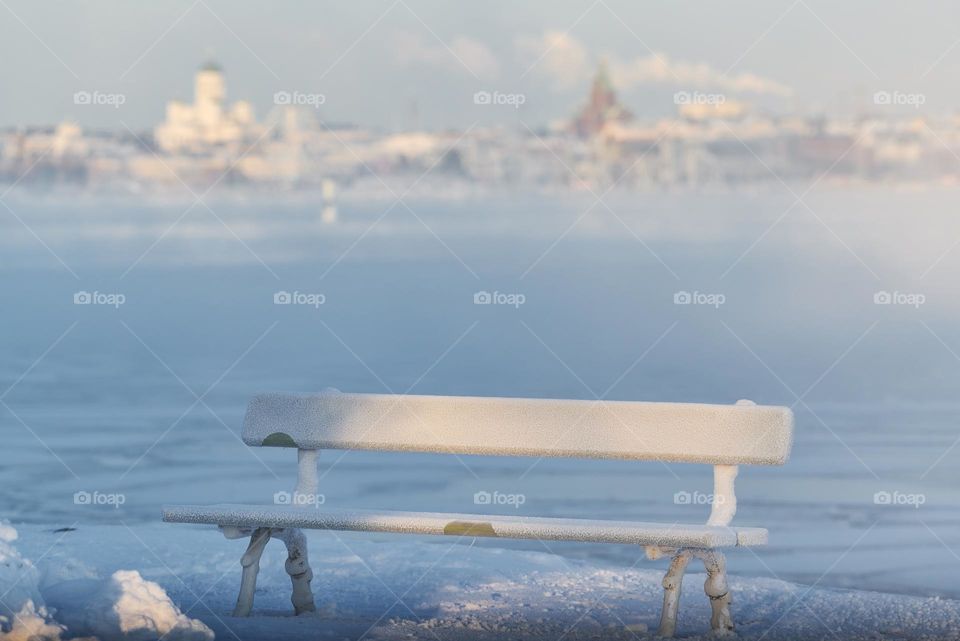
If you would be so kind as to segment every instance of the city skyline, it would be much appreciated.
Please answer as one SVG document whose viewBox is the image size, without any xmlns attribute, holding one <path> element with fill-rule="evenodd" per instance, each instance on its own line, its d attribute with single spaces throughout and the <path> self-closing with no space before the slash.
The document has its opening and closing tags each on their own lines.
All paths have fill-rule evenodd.
<svg viewBox="0 0 960 641">
<path fill-rule="evenodd" d="M 922 105 L 924 95 L 876 92 L 871 106 L 882 114 L 848 120 L 769 114 L 719 92 L 682 91 L 672 94 L 673 115 L 656 120 L 640 120 L 619 97 L 606 61 L 600 61 L 581 106 L 539 132 L 522 120 L 517 128 L 472 125 L 463 130 L 386 132 L 358 126 L 337 129 L 322 121 L 315 111 L 327 101 L 323 94 L 276 91 L 268 118 L 259 121 L 249 101 L 228 99 L 228 82 L 220 63 L 210 60 L 195 70 L 193 98 L 168 100 L 164 118 L 147 131 L 137 132 L 121 120 L 122 131 L 87 131 L 75 122 L 63 121 L 54 127 L 0 130 L 0 181 L 12 184 L 63 184 L 106 191 L 174 188 L 187 183 L 292 190 L 320 190 L 331 197 L 340 189 L 366 191 L 381 175 L 407 180 L 433 172 L 455 191 L 465 188 L 588 189 L 617 187 L 633 190 L 692 188 L 826 177 L 847 183 L 932 181 L 954 183 L 957 179 L 955 146 L 960 142 L 960 118 L 891 117 L 889 109 L 902 103 Z M 520 109 L 526 95 L 483 90 L 473 93 L 472 104 L 481 110 Z M 72 96 L 76 106 L 120 110 L 127 99 L 123 94 L 80 91 Z"/>
</svg>

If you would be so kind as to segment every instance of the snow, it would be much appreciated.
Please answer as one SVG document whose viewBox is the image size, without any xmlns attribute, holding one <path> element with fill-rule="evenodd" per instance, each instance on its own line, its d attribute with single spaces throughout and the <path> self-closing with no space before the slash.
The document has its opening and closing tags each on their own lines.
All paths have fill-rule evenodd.
<svg viewBox="0 0 960 641">
<path fill-rule="evenodd" d="M 59 641 L 66 630 L 64 626 L 51 621 L 46 609 L 42 607 L 38 609 L 33 602 L 28 600 L 19 611 L 10 617 L 0 615 L 0 637 L 6 641 L 40 641 L 55 640 Z"/>
<path fill-rule="evenodd" d="M 7 543 L 11 543 L 18 538 L 18 532 L 10 525 L 4 522 L 0 522 L 0 542 Z"/>
<path fill-rule="evenodd" d="M 13 544 L 18 539 L 18 532 L 6 522 L 0 522 L 0 628 L 8 631 L 7 639 L 25 641 L 34 635 L 43 634 L 51 638 L 56 638 L 62 628 L 49 622 L 39 588 L 39 573 L 34 564 L 20 554 Z"/>
<path fill-rule="evenodd" d="M 18 526 L 21 535 L 15 551 L 6 540 L 0 594 L 10 589 L 22 572 L 24 621 L 42 627 L 40 639 L 65 639 L 94 634 L 99 640 L 157 638 L 187 640 L 227 639 L 258 640 L 340 639 L 477 641 L 499 639 L 649 639 L 657 627 L 662 594 L 663 563 L 646 565 L 638 545 L 635 564 L 617 568 L 555 556 L 545 544 L 542 552 L 491 548 L 482 540 L 314 531 L 307 532 L 318 612 L 294 617 L 290 601 L 290 581 L 283 568 L 286 554 L 283 544 L 270 542 L 263 557 L 252 617 L 230 617 L 239 584 L 239 560 L 247 542 L 225 540 L 213 527 L 157 524 L 132 526 L 80 526 L 74 531 L 59 532 L 37 525 Z M 737 557 L 750 552 L 729 553 L 734 618 L 739 639 L 938 639 L 960 639 L 960 601 L 803 586 L 772 578 L 736 576 Z M 707 638 L 710 607 L 702 590 L 705 574 L 692 564 L 682 588 L 678 638 Z M 22 641 L 30 637 L 10 624 L 9 616 L 0 639 Z"/>
<path fill-rule="evenodd" d="M 67 581 L 50 588 L 47 601 L 61 613 L 58 618 L 70 630 L 79 630 L 101 639 L 120 638 L 136 641 L 148 641 L 162 635 L 168 641 L 212 641 L 215 635 L 206 625 L 182 614 L 159 584 L 145 580 L 137 570 L 118 570 L 106 581 L 83 579 Z"/>
<path fill-rule="evenodd" d="M 735 491 L 735 480 L 739 471 L 737 466 L 727 465 L 716 465 L 714 469 L 714 493 L 711 499 L 711 513 L 706 525 L 715 526 L 727 526 L 732 522 L 737 510 L 737 503 Z"/>
<path fill-rule="evenodd" d="M 45 563 L 39 568 L 11 545 L 18 537 L 18 531 L 7 523 L 0 522 L 0 638 L 4 641 L 37 641 L 81 638 L 86 636 L 101 640 L 147 641 L 161 637 L 170 641 L 213 641 L 214 633 L 206 625 L 181 613 L 160 585 L 146 580 L 135 570 L 116 570 L 105 579 L 98 578 L 81 559 L 68 557 Z M 87 557 L 105 549 L 89 540 L 79 556 Z M 55 552 L 67 531 L 48 545 L 47 552 Z M 115 528 L 105 528 L 106 532 L 115 532 Z M 42 562 L 45 554 L 36 557 Z"/>
</svg>

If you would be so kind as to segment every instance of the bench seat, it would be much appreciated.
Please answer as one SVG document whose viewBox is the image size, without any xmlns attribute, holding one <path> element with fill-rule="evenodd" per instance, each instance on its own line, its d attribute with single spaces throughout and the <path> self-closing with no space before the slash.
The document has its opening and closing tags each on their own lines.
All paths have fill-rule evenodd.
<svg viewBox="0 0 960 641">
<path fill-rule="evenodd" d="M 612 543 L 694 548 L 743 547 L 767 544 L 767 530 L 762 528 L 697 525 L 499 515 L 362 510 L 314 509 L 295 506 L 220 504 L 203 506 L 185 505 L 163 507 L 163 521 L 168 522 L 253 527 L 296 528 L 440 535 Z"/>
</svg>

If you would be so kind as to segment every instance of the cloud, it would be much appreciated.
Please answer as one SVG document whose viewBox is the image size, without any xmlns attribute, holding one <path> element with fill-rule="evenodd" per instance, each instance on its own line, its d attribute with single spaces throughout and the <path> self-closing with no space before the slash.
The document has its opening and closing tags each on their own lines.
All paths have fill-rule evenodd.
<svg viewBox="0 0 960 641">
<path fill-rule="evenodd" d="M 693 63 L 671 60 L 665 53 L 652 53 L 629 61 L 625 61 L 610 57 L 609 62 L 611 75 L 615 84 L 627 89 L 647 84 L 669 84 L 699 89 L 716 88 L 737 92 L 785 96 L 792 95 L 792 88 L 773 80 L 749 73 L 727 75 L 705 63 Z"/>
<path fill-rule="evenodd" d="M 592 73 L 595 65 L 591 64 L 587 49 L 582 43 L 567 33 L 558 31 L 548 31 L 540 35 L 520 35 L 515 40 L 515 46 L 519 52 L 523 69 L 522 73 L 540 73 L 549 76 L 559 88 L 568 89 L 578 86 Z"/>
<path fill-rule="evenodd" d="M 391 38 L 391 46 L 394 52 L 394 60 L 403 66 L 423 65 L 459 73 L 473 73 L 482 78 L 496 78 L 500 72 L 500 64 L 493 52 L 483 43 L 466 36 L 457 36 L 445 44 L 434 39 L 427 43 L 422 36 L 406 31 L 396 31 Z"/>
<path fill-rule="evenodd" d="M 466 66 L 479 76 L 492 78 L 498 76 L 500 71 L 500 66 L 496 57 L 488 47 L 479 41 L 463 36 L 457 36 L 450 44 L 451 49 L 462 62 Z"/>
<path fill-rule="evenodd" d="M 779 82 L 750 73 L 727 75 L 709 64 L 672 60 L 666 53 L 653 53 L 628 60 L 610 53 L 603 57 L 607 60 L 614 85 L 622 89 L 629 89 L 645 85 L 659 84 L 691 89 L 720 89 L 733 92 L 787 96 L 793 93 L 791 88 Z M 600 56 L 591 56 L 584 44 L 568 33 L 548 30 L 540 35 L 525 35 L 515 38 L 515 45 L 525 69 L 529 69 L 529 73 L 547 77 L 558 90 L 580 87 L 589 80 L 600 60 Z"/>
</svg>

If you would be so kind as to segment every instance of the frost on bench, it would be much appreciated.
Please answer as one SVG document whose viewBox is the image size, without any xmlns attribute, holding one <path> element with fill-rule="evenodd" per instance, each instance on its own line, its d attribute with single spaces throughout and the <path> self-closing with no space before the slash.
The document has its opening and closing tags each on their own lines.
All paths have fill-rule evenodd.
<svg viewBox="0 0 960 641">
<path fill-rule="evenodd" d="M 552 541 L 577 541 L 650 546 L 658 550 L 662 548 L 693 547 L 714 548 L 765 545 L 768 532 L 762 528 L 716 526 L 704 524 L 656 523 L 511 515 L 485 515 L 462 513 L 437 513 L 383 510 L 311 509 L 282 505 L 261 506 L 226 504 L 206 506 L 169 506 L 164 509 L 164 519 L 169 522 L 213 524 L 223 527 L 255 526 L 277 528 L 322 529 L 326 530 L 401 533 L 422 535 L 471 536 Z"/>
<path fill-rule="evenodd" d="M 285 564 L 285 570 L 291 578 L 293 588 L 291 601 L 296 615 L 316 610 L 310 585 L 313 575 L 308 560 L 306 539 L 301 530 L 293 528 L 251 527 L 244 526 L 220 525 L 220 529 L 226 538 L 235 539 L 250 536 L 250 542 L 246 551 L 241 558 L 242 575 L 241 586 L 233 616 L 238 617 L 248 616 L 252 608 L 260 559 L 270 538 L 278 538 L 284 542 L 288 551 L 288 558 Z M 168 511 L 165 507 L 164 521 L 176 520 L 167 518 Z"/>
<path fill-rule="evenodd" d="M 747 400 L 731 405 L 350 394 L 329 391 L 312 395 L 266 394 L 251 399 L 244 423 L 243 440 L 250 446 L 297 448 L 299 469 L 296 494 L 315 495 L 318 491 L 317 462 L 320 449 L 347 449 L 496 455 L 601 458 L 710 464 L 714 466 L 714 490 L 710 513 L 705 523 L 693 525 L 494 515 L 331 509 L 326 507 L 258 505 L 165 506 L 164 521 L 215 524 L 229 538 L 251 537 L 242 559 L 243 574 L 235 616 L 246 616 L 251 612 L 260 558 L 269 538 L 279 538 L 287 545 L 288 557 L 285 567 L 293 584 L 292 600 L 296 614 L 315 610 L 304 528 L 458 536 L 606 542 L 644 546 L 651 560 L 668 555 L 672 560 L 663 582 L 664 599 L 659 636 L 675 634 L 682 576 L 692 558 L 703 562 L 708 576 L 704 588 L 712 607 L 711 628 L 719 637 L 733 632 L 723 548 L 763 545 L 768 541 L 766 529 L 731 526 L 737 510 L 735 483 L 740 465 L 779 465 L 787 461 L 792 443 L 793 416 L 789 408 L 758 406 Z"/>
<path fill-rule="evenodd" d="M 740 404 L 734 405 L 463 397 L 416 396 L 326 393 L 310 395 L 264 394 L 250 400 L 243 429 L 243 441 L 252 446 L 296 447 L 302 449 L 344 449 L 433 452 L 454 452 L 460 454 L 602 458 L 732 465 L 781 465 L 787 460 L 792 440 L 792 414 L 788 408 Z"/>
</svg>

